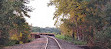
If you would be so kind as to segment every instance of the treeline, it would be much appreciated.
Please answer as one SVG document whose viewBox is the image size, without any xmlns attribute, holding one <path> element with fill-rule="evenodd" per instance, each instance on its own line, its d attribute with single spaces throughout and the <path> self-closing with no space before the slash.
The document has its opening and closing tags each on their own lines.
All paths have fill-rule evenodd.
<svg viewBox="0 0 111 49">
<path fill-rule="evenodd" d="M 52 28 L 48 27 L 44 28 L 38 27 L 31 27 L 31 32 L 35 32 L 44 33 L 60 33 L 60 30 L 57 28 Z"/>
<path fill-rule="evenodd" d="M 55 15 L 54 18 L 56 20 L 55 25 L 59 27 L 57 28 L 60 28 L 62 32 L 62 34 L 66 35 L 64 36 L 68 36 L 72 37 L 73 40 L 78 40 L 87 41 L 87 45 L 92 46 L 90 47 L 95 46 L 100 47 L 97 49 L 111 49 L 111 39 L 110 41 L 111 37 L 111 0 L 50 0 L 50 3 L 48 4 L 49 6 L 54 5 L 55 5 L 56 9 L 55 13 L 53 14 Z"/>
<path fill-rule="evenodd" d="M 28 42 L 29 36 L 30 38 L 29 34 L 30 32 L 30 28 L 24 17 L 24 16 L 29 17 L 30 17 L 27 13 L 28 11 L 32 11 L 31 10 L 28 6 L 24 5 L 29 3 L 29 1 L 27 0 L 0 0 L 0 46 L 3 46 L 16 44 L 20 44 Z"/>
</svg>

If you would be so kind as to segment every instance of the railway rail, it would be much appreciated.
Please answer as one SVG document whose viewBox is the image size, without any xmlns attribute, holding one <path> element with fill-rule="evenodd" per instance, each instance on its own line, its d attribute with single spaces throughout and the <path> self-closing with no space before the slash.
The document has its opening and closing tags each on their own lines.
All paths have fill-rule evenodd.
<svg viewBox="0 0 111 49">
<path fill-rule="evenodd" d="M 55 38 L 50 36 L 46 36 L 45 38 L 47 39 L 47 43 L 46 44 L 45 49 L 62 49 L 61 45 L 59 43 Z"/>
</svg>

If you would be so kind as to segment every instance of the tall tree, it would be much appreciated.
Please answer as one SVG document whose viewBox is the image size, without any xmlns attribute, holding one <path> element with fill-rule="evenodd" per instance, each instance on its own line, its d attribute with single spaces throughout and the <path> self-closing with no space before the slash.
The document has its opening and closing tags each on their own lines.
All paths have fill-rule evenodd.
<svg viewBox="0 0 111 49">
<path fill-rule="evenodd" d="M 81 34 L 82 34 L 82 37 L 83 35 L 85 39 L 88 43 L 88 45 L 93 46 L 95 45 L 100 47 L 101 45 L 101 48 L 106 49 L 110 49 L 111 47 L 109 47 L 110 43 L 110 39 L 108 38 L 111 38 L 111 36 L 109 36 L 110 34 L 110 30 L 109 32 L 111 25 L 110 27 L 111 22 L 110 24 L 111 18 L 110 20 L 111 16 L 110 18 L 111 12 L 110 13 L 111 6 L 111 0 L 51 0 L 49 5 L 55 5 L 56 7 L 55 15 L 54 18 L 56 19 L 56 23 L 57 25 L 59 21 L 61 23 L 60 26 L 61 27 L 63 27 L 60 29 L 64 30 L 65 27 L 65 30 L 69 30 L 71 31 L 68 26 L 72 26 L 70 25 L 66 25 L 69 24 L 74 24 L 72 28 L 74 34 L 74 32 L 75 32 L 78 37 L 76 38 L 79 39 Z M 105 39 L 105 37 L 108 41 L 106 42 L 107 41 L 103 39 Z M 65 20 L 63 21 L 61 21 L 61 19 Z M 75 29 L 77 31 L 74 31 Z M 105 47 L 104 45 L 105 43 Z M 61 17 L 62 15 L 62 18 Z M 72 21 L 69 21 L 70 20 Z"/>
<path fill-rule="evenodd" d="M 24 24 L 26 24 L 24 17 L 25 16 L 29 17 L 29 14 L 28 16 L 27 11 L 32 11 L 24 4 L 29 2 L 27 1 L 29 0 L 0 0 L 0 32 L 1 30 L 0 34 L 1 33 L 0 37 L 1 35 L 0 40 L 0 45 L 4 45 L 7 44 L 8 40 L 9 42 L 9 31 L 14 28 L 18 28 L 15 26 L 17 26 L 21 27 L 19 26 L 23 27 Z M 23 29 L 21 28 L 22 29 L 18 31 L 20 31 Z M 10 8 L 9 9 L 9 7 L 10 7 Z"/>
<path fill-rule="evenodd" d="M 73 34 L 73 38 L 74 38 L 74 34 L 76 33 L 78 37 L 79 36 L 79 31 L 78 30 L 79 30 L 79 24 L 78 23 L 81 19 L 83 19 L 84 16 L 84 12 L 87 2 L 81 0 L 80 1 L 77 1 L 77 0 L 67 0 L 67 1 L 66 0 L 51 0 L 50 4 L 49 5 L 55 5 L 57 9 L 56 9 L 56 11 L 55 11 L 55 16 L 54 17 L 56 19 L 56 24 L 57 24 L 57 22 L 62 21 L 58 19 L 61 19 L 61 17 L 60 16 L 62 16 L 62 19 L 69 19 L 71 21 L 72 24 L 74 24 L 74 25 L 72 25 L 71 29 L 72 28 L 73 32 L 72 33 Z M 67 26 L 70 26 L 70 25 L 67 25 Z M 62 22 L 65 23 L 65 22 Z M 76 25 L 74 26 L 74 25 Z M 79 39 L 79 37 L 78 38 Z M 75 30 L 76 30 L 76 31 Z"/>
</svg>

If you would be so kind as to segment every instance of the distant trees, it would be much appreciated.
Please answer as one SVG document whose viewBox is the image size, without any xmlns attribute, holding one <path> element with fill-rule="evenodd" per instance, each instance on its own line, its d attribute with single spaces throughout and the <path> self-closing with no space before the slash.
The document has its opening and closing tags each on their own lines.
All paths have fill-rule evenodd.
<svg viewBox="0 0 111 49">
<path fill-rule="evenodd" d="M 40 32 L 40 27 L 31 27 L 31 32 Z"/>
<path fill-rule="evenodd" d="M 31 27 L 31 32 L 35 32 L 46 33 L 60 33 L 60 30 L 56 28 L 52 28 L 48 27 L 44 28 L 36 27 Z"/>
<path fill-rule="evenodd" d="M 11 36 L 16 35 L 18 39 L 18 41 L 23 41 L 21 42 L 25 41 L 25 43 L 27 39 L 26 39 L 30 32 L 29 29 L 30 31 L 30 29 L 27 22 L 25 21 L 24 16 L 29 17 L 30 17 L 27 13 L 27 11 L 31 11 L 32 10 L 28 8 L 30 7 L 28 7 L 24 4 L 28 3 L 28 0 L 0 0 L 0 45 L 4 45 L 8 44 L 10 40 L 13 40 L 9 37 L 13 37 Z M 21 38 L 20 36 L 19 38 L 20 34 L 22 34 Z M 24 40 L 20 40 L 20 38 L 22 39 Z"/>
<path fill-rule="evenodd" d="M 110 31 L 111 25 L 110 26 L 111 22 L 110 24 L 111 20 L 110 22 L 111 18 L 110 20 L 111 12 L 111 0 L 51 0 L 49 4 L 50 5 L 55 5 L 56 7 L 56 8 L 54 19 L 56 19 L 56 20 L 55 24 L 58 25 L 58 26 L 61 30 L 64 35 L 72 36 L 74 38 L 72 39 L 83 40 L 87 41 L 89 46 L 97 46 L 101 48 L 102 49 L 110 49 L 111 47 L 109 47 L 111 43 L 109 42 L 111 42 L 109 38 L 111 38 L 111 36 L 108 35 L 111 35 L 109 29 Z M 105 40 L 106 39 L 108 40 Z"/>
</svg>

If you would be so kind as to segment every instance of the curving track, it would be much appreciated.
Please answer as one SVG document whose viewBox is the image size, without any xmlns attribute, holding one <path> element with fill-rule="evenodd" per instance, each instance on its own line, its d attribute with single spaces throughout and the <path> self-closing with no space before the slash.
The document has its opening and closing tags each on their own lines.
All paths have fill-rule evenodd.
<svg viewBox="0 0 111 49">
<path fill-rule="evenodd" d="M 47 41 L 45 49 L 62 49 L 59 43 L 55 38 L 50 36 L 46 36 L 45 38 L 47 38 Z"/>
<path fill-rule="evenodd" d="M 77 46 L 70 43 L 66 42 L 62 40 L 57 39 L 57 41 L 54 37 L 48 36 L 43 36 L 45 35 L 41 36 L 41 38 L 36 39 L 29 43 L 22 44 L 11 46 L 4 47 L 3 49 L 82 49 L 82 48 L 77 47 Z M 58 41 L 59 41 L 59 42 L 58 43 Z M 61 48 L 61 47 L 62 47 L 63 48 Z"/>
</svg>

